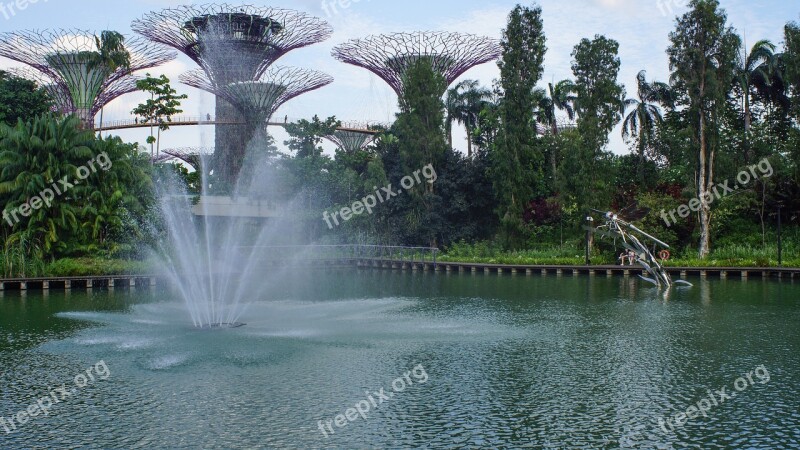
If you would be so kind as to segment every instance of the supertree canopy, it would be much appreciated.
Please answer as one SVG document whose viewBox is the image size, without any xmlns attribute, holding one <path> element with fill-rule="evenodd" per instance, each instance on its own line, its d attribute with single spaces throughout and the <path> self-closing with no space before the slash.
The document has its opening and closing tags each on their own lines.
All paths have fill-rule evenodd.
<svg viewBox="0 0 800 450">
<path fill-rule="evenodd" d="M 271 67 L 255 81 L 243 81 L 220 85 L 212 82 L 202 70 L 195 70 L 182 75 L 180 79 L 183 83 L 212 93 L 228 102 L 238 109 L 247 124 L 245 134 L 253 137 L 257 131 L 265 128 L 269 120 L 278 108 L 286 102 L 302 94 L 322 87 L 329 84 L 333 81 L 332 77 L 314 70 L 289 67 Z M 226 177 L 234 177 L 239 171 L 245 156 L 245 146 L 231 148 L 226 159 L 215 161 L 219 169 Z"/>
<path fill-rule="evenodd" d="M 253 136 L 253 121 L 270 115 L 275 111 L 265 106 L 279 104 L 310 89 L 305 89 L 287 97 L 282 89 L 292 90 L 278 80 L 275 86 L 269 86 L 270 81 L 263 79 L 267 71 L 274 62 L 290 51 L 323 41 L 331 36 L 333 30 L 327 22 L 301 12 L 277 8 L 246 5 L 209 4 L 203 5 L 180 6 L 149 14 L 133 22 L 132 29 L 151 40 L 174 48 L 184 53 L 198 64 L 202 70 L 191 72 L 182 78 L 188 84 L 214 93 L 217 97 L 215 114 L 219 122 L 215 130 L 215 158 L 216 172 L 231 186 L 238 174 L 234 168 L 241 166 L 247 143 Z M 236 125 L 247 121 L 249 128 Z M 253 111 L 258 111 L 258 117 L 252 118 Z"/>
<path fill-rule="evenodd" d="M 348 129 L 337 129 L 331 135 L 323 136 L 336 145 L 338 149 L 351 154 L 363 149 L 373 142 L 375 138 L 375 134 L 356 131 Z M 356 127 L 356 123 L 348 126 Z"/>
<path fill-rule="evenodd" d="M 335 58 L 343 62 L 364 68 L 376 74 L 390 85 L 400 97 L 403 90 L 403 77 L 411 65 L 421 60 L 428 61 L 433 69 L 444 77 L 449 85 L 470 68 L 497 59 L 501 54 L 501 47 L 498 41 L 490 38 L 454 32 L 416 32 L 377 35 L 351 40 L 335 47 L 332 53 Z"/>
<path fill-rule="evenodd" d="M 165 149 L 161 151 L 161 157 L 162 161 L 168 161 L 172 159 L 177 159 L 189 165 L 197 171 L 202 171 L 210 159 L 213 153 L 213 149 L 211 149 L 200 147 L 188 147 L 184 148 Z"/>
<path fill-rule="evenodd" d="M 211 82 L 202 70 L 195 70 L 182 75 L 180 79 L 183 83 L 209 92 L 225 99 L 240 110 L 248 122 L 265 125 L 277 109 L 286 102 L 302 94 L 322 87 L 331 83 L 333 79 L 328 75 L 314 70 L 290 67 L 272 67 L 255 81 L 242 81 L 221 85 Z"/>
<path fill-rule="evenodd" d="M 318 18 L 297 11 L 268 7 L 260 7 L 248 5 L 236 6 L 225 4 L 208 4 L 204 5 L 187 5 L 150 13 L 132 23 L 133 30 L 151 40 L 177 49 L 195 61 L 205 72 L 212 82 L 223 84 L 240 81 L 254 81 L 279 58 L 292 50 L 324 41 L 331 36 L 333 30 L 328 23 Z"/>
<path fill-rule="evenodd" d="M 32 77 L 33 72 L 22 72 L 40 83 L 51 95 L 61 111 L 78 115 L 86 128 L 93 128 L 95 115 L 108 103 L 121 95 L 136 90 L 134 72 L 157 66 L 174 59 L 175 54 L 136 38 L 129 38 L 124 41 L 124 46 L 130 57 L 130 67 L 110 68 L 102 59 L 96 43 L 95 33 L 82 30 L 47 30 L 43 31 L 25 31 L 0 34 L 0 55 L 25 64 L 36 70 L 41 75 Z"/>
</svg>

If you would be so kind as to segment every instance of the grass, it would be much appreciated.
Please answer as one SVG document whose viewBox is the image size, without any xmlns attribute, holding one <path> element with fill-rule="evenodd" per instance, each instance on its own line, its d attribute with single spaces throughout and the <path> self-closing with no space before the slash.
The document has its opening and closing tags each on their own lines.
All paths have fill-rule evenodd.
<svg viewBox="0 0 800 450">
<path fill-rule="evenodd" d="M 48 276 L 92 276 L 115 275 L 126 275 L 149 274 L 153 272 L 153 262 L 144 261 L 93 258 L 85 257 L 83 258 L 69 258 L 57 260 L 46 267 L 44 273 Z"/>
<path fill-rule="evenodd" d="M 556 246 L 530 250 L 503 251 L 487 243 L 467 244 L 461 243 L 454 245 L 438 257 L 438 261 L 491 264 L 526 265 L 585 265 L 585 257 L 577 248 L 576 242 L 562 247 Z M 730 245 L 713 250 L 708 258 L 702 260 L 694 256 L 694 250 L 685 250 L 666 262 L 665 266 L 680 267 L 778 267 L 777 252 L 774 247 L 769 247 L 742 245 Z M 784 246 L 782 267 L 800 267 L 800 249 L 791 244 Z M 615 255 L 607 254 L 593 254 L 591 260 L 593 265 L 618 264 Z"/>
</svg>

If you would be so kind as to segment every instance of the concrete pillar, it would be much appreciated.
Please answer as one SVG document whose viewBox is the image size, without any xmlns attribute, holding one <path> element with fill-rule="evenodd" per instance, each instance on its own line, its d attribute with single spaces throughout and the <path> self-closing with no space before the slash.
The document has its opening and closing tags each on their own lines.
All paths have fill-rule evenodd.
<svg viewBox="0 0 800 450">
<path fill-rule="evenodd" d="M 624 271 L 623 269 L 623 275 L 626 277 L 630 276 L 630 271 L 629 269 L 625 269 Z"/>
<path fill-rule="evenodd" d="M 49 290 L 49 281 L 43 281 L 42 285 L 42 289 L 46 291 Z"/>
<path fill-rule="evenodd" d="M 66 280 L 65 283 L 65 288 L 66 290 L 70 290 L 71 288 L 71 282 L 70 280 Z"/>
<path fill-rule="evenodd" d="M 683 279 L 687 278 L 687 271 L 683 270 L 681 271 L 680 272 L 680 277 Z"/>
<path fill-rule="evenodd" d="M 112 277 L 108 282 L 108 286 L 109 288 L 113 288 L 115 284 L 115 281 Z"/>
<path fill-rule="evenodd" d="M 589 272 L 590 277 L 592 277 L 596 275 L 596 271 L 594 269 L 590 269 Z"/>
<path fill-rule="evenodd" d="M 21 282 L 20 285 L 20 290 L 24 291 L 27 290 L 27 283 L 25 282 Z"/>
<path fill-rule="evenodd" d="M 721 271 L 720 272 L 720 278 L 723 279 L 727 279 L 727 271 L 723 271 L 725 270 Z"/>
<path fill-rule="evenodd" d="M 129 281 L 129 287 L 134 288 L 136 286 L 136 282 L 135 278 L 130 278 Z"/>
<path fill-rule="evenodd" d="M 485 274 L 489 274 L 490 272 L 490 271 L 489 267 L 484 267 L 483 269 L 483 273 Z"/>
<path fill-rule="evenodd" d="M 4 291 L 4 283 L 2 282 L 0 282 L 0 291 Z"/>
<path fill-rule="evenodd" d="M 87 289 L 92 289 L 93 287 L 93 281 L 91 280 L 87 280 L 86 285 Z"/>
<path fill-rule="evenodd" d="M 572 272 L 573 276 L 578 276 L 580 273 L 581 272 L 577 269 L 573 269 Z"/>
<path fill-rule="evenodd" d="M 547 269 L 541 269 L 541 275 L 547 275 Z"/>
<path fill-rule="evenodd" d="M 611 269 L 607 269 L 606 272 L 606 276 L 608 277 L 612 277 L 613 275 L 613 271 Z"/>
<path fill-rule="evenodd" d="M 511 274 L 514 275 L 516 275 L 518 272 L 516 268 L 512 268 L 511 270 Z"/>
<path fill-rule="evenodd" d="M 529 268 L 526 269 L 526 274 L 527 276 L 531 276 L 533 272 L 533 270 Z"/>
</svg>

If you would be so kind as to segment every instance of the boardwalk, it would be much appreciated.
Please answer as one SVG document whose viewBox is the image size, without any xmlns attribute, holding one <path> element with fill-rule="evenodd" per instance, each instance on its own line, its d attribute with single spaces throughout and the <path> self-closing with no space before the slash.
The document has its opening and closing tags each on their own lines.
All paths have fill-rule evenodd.
<svg viewBox="0 0 800 450">
<path fill-rule="evenodd" d="M 218 122 L 214 116 L 205 115 L 207 116 L 176 116 L 172 117 L 172 121 L 167 123 L 170 127 L 181 126 L 224 125 L 241 125 L 245 124 L 241 122 L 219 120 Z M 129 129 L 157 127 L 160 124 L 156 122 L 141 122 L 134 118 L 111 121 L 104 121 L 102 128 L 98 122 L 94 131 L 109 131 Z M 368 134 L 376 134 L 379 132 L 369 128 L 375 126 L 388 127 L 387 124 L 376 122 L 342 122 L 342 126 L 337 130 Z M 283 122 L 269 122 L 267 126 L 280 126 L 282 127 L 300 120 L 295 118 L 291 118 Z"/>
</svg>

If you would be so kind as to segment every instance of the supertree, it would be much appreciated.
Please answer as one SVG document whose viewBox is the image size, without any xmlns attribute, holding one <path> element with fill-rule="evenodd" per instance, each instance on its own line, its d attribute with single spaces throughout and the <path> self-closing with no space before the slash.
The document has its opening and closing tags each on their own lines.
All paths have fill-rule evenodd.
<svg viewBox="0 0 800 450">
<path fill-rule="evenodd" d="M 185 148 L 177 148 L 162 150 L 163 155 L 164 153 L 163 161 L 168 161 L 173 159 L 177 159 L 187 164 L 197 171 L 203 171 L 207 165 L 213 153 L 213 149 L 211 149 L 200 147 L 187 147 Z"/>
<path fill-rule="evenodd" d="M 255 81 L 234 82 L 223 85 L 212 82 L 203 70 L 195 70 L 182 75 L 180 79 L 183 83 L 212 93 L 236 107 L 244 118 L 248 128 L 246 132 L 251 136 L 260 129 L 264 129 L 272 116 L 282 104 L 302 94 L 322 87 L 331 83 L 333 79 L 326 74 L 314 70 L 288 67 L 271 67 Z M 245 149 L 241 147 L 234 150 L 225 161 L 217 161 L 217 167 L 223 174 L 235 176 L 241 168 Z"/>
<path fill-rule="evenodd" d="M 122 95 L 136 90 L 134 72 L 158 66 L 175 58 L 175 54 L 157 46 L 135 38 L 125 38 L 124 47 L 130 56 L 129 67 L 110 68 L 102 59 L 95 33 L 83 30 L 43 30 L 0 33 L 0 55 L 25 64 L 36 70 L 40 75 L 32 76 L 33 72 L 22 72 L 40 83 L 53 97 L 56 104 L 64 113 L 74 113 L 81 119 L 83 126 L 90 129 L 94 127 L 94 116 L 108 103 Z"/>
<path fill-rule="evenodd" d="M 323 41 L 330 37 L 333 30 L 327 22 L 301 12 L 277 8 L 246 5 L 238 6 L 226 4 L 206 4 L 181 6 L 147 14 L 132 24 L 133 30 L 151 40 L 177 49 L 196 62 L 204 73 L 203 81 L 214 89 L 205 89 L 218 94 L 215 114 L 218 120 L 229 124 L 217 124 L 215 136 L 215 148 L 216 160 L 220 165 L 233 158 L 240 158 L 251 135 L 239 125 L 228 125 L 247 121 L 240 105 L 236 106 L 230 103 L 228 95 L 219 95 L 219 91 L 228 91 L 231 84 L 247 82 L 259 82 L 262 76 L 275 61 L 290 51 Z M 188 74 L 189 78 L 195 78 L 197 74 Z"/>
<path fill-rule="evenodd" d="M 355 123 L 343 123 L 342 126 L 331 134 L 323 137 L 334 144 L 343 152 L 351 154 L 365 148 L 375 140 L 377 132 L 371 133 L 367 133 L 355 130 L 360 129 L 370 129 L 370 125 Z"/>
<path fill-rule="evenodd" d="M 501 54 L 501 47 L 499 41 L 490 38 L 455 32 L 417 32 L 413 33 L 398 33 L 369 36 L 365 38 L 354 39 L 334 47 L 332 54 L 335 58 L 343 62 L 367 69 L 380 77 L 392 87 L 398 96 L 402 96 L 404 75 L 411 66 L 421 60 L 428 61 L 433 69 L 444 77 L 448 85 L 472 67 L 497 59 Z"/>
</svg>

